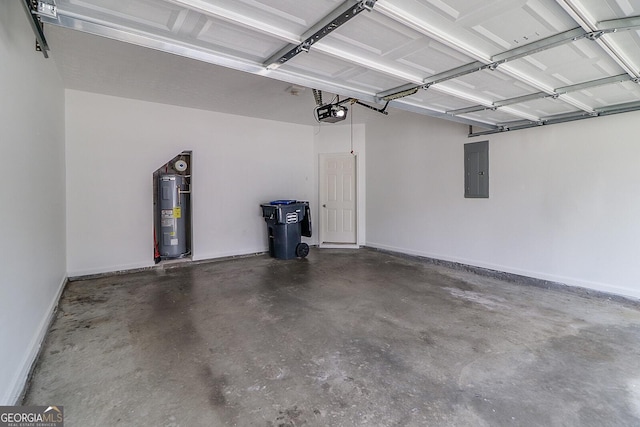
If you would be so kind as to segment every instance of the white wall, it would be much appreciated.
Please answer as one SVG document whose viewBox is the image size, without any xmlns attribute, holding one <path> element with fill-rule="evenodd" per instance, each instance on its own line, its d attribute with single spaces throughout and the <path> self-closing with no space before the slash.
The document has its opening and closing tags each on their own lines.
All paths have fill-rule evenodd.
<svg viewBox="0 0 640 427">
<path fill-rule="evenodd" d="M 258 252 L 267 250 L 266 227 L 258 204 L 271 200 L 285 198 L 309 200 L 315 195 L 315 179 L 313 175 L 314 140 L 312 127 L 277 122 L 67 90 L 66 95 L 67 119 L 67 207 L 68 273 L 73 276 L 128 269 L 153 265 L 152 241 L 153 235 L 152 172 L 183 150 L 193 150 L 193 259 L 204 259 Z"/>
<path fill-rule="evenodd" d="M 357 245 L 364 245 L 366 241 L 366 152 L 365 148 L 366 134 L 366 128 L 364 124 L 354 124 L 352 129 L 350 124 L 321 124 L 314 129 L 314 164 L 315 168 L 313 173 L 316 180 L 313 213 L 316 242 L 319 235 L 320 219 L 319 192 L 319 155 L 327 153 L 349 153 L 353 150 L 354 155 L 356 155 L 357 217 Z M 353 108 L 362 108 L 354 106 L 349 114 L 353 114 Z"/>
<path fill-rule="evenodd" d="M 36 356 L 65 280 L 65 220 L 64 149 L 64 92 L 53 59 L 46 59 L 34 49 L 34 37 L 20 1 L 0 2 L 0 145 L 2 156 L 3 183 L 0 187 L 2 234 L 0 238 L 0 263 L 2 267 L 0 289 L 0 405 L 16 404 L 30 368 Z"/>
<path fill-rule="evenodd" d="M 466 137 L 468 127 L 394 111 L 392 120 L 374 122 L 367 127 L 367 245 L 447 260 L 640 298 L 640 271 L 637 266 L 640 255 L 640 200 L 638 196 L 637 161 L 640 155 L 636 124 L 640 117 L 638 112 L 471 139 Z M 463 143 L 489 139 L 490 199 L 463 199 Z"/>
</svg>

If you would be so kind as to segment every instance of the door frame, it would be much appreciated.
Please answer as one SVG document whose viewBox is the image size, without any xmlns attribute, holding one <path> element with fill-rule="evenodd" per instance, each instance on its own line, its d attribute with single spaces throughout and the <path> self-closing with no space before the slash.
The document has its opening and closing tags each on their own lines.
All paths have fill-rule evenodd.
<svg viewBox="0 0 640 427">
<path fill-rule="evenodd" d="M 336 152 L 334 153 L 318 153 L 318 160 L 318 228 L 319 232 L 318 245 L 321 248 L 348 248 L 356 249 L 360 248 L 359 241 L 360 231 L 359 210 L 360 212 L 359 199 L 359 189 L 360 185 L 358 161 L 358 153 Z M 323 164 L 325 159 L 329 157 L 345 157 L 347 156 L 352 157 L 354 165 L 354 181 L 355 223 L 355 243 L 324 243 L 325 232 L 322 219 L 322 185 L 324 174 Z"/>
</svg>

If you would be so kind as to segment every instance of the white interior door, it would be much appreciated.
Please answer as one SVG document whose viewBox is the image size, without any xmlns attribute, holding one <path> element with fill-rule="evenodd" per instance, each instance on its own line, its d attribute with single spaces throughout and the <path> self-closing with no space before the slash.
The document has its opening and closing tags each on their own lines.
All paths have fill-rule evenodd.
<svg viewBox="0 0 640 427">
<path fill-rule="evenodd" d="M 320 154 L 319 180 L 320 184 L 320 244 L 357 244 L 356 232 L 357 228 L 356 202 L 356 155 L 348 154 Z"/>
</svg>

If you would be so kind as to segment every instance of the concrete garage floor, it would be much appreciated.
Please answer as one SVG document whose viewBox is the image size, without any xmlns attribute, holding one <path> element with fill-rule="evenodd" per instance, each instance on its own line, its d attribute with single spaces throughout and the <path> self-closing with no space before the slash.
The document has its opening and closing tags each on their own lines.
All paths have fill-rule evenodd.
<svg viewBox="0 0 640 427">
<path fill-rule="evenodd" d="M 640 426 L 640 308 L 634 303 L 593 296 L 586 293 L 522 285 L 367 249 L 355 251 L 313 249 L 308 259 L 284 261 L 258 256 L 72 282 L 65 291 L 23 404 L 64 405 L 66 426 L 452 426 Z"/>
</svg>

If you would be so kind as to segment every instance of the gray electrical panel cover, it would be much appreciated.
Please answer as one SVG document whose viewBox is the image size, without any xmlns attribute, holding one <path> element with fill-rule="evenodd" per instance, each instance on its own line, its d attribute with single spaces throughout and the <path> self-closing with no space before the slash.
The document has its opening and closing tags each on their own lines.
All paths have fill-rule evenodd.
<svg viewBox="0 0 640 427">
<path fill-rule="evenodd" d="M 489 141 L 482 141 L 480 142 L 464 144 L 464 160 L 465 182 L 465 198 L 489 198 Z"/>
</svg>

